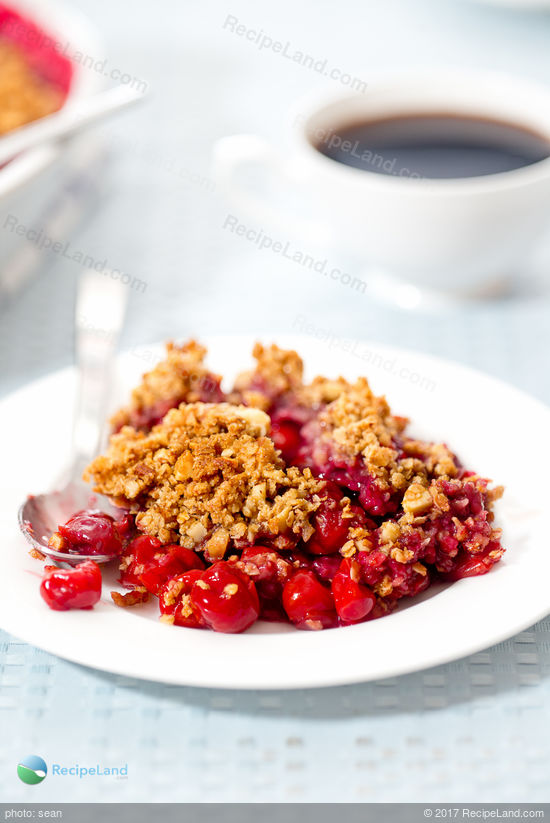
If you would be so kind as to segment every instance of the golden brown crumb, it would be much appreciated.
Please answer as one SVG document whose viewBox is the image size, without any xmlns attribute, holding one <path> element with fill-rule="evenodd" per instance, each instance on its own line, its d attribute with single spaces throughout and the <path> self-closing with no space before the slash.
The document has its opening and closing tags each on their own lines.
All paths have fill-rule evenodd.
<svg viewBox="0 0 550 823">
<path fill-rule="evenodd" d="M 430 443 L 412 439 L 406 439 L 403 444 L 403 451 L 412 457 L 416 457 L 421 458 L 426 465 L 429 474 L 438 477 L 456 477 L 458 473 L 458 468 L 456 464 L 454 456 L 444 444 Z"/>
<path fill-rule="evenodd" d="M 116 591 L 111 591 L 111 597 L 114 603 L 119 607 L 125 608 L 144 603 L 149 600 L 149 593 L 145 591 L 136 590 L 135 590 L 122 594 Z"/>
<path fill-rule="evenodd" d="M 223 556 L 230 540 L 243 539 L 252 542 L 256 535 L 269 537 L 292 532 L 308 541 L 313 531 L 309 518 L 319 504 L 317 494 L 323 485 L 307 469 L 302 472 L 296 467 L 287 468 L 267 433 L 270 425 L 269 417 L 261 410 L 224 403 L 216 404 L 192 403 L 170 410 L 162 422 L 146 434 L 126 426 L 112 437 L 107 453 L 95 459 L 84 476 L 95 480 L 95 489 L 137 513 L 136 522 L 141 531 L 157 537 L 164 543 L 178 542 L 192 549 L 207 537 L 206 548 L 212 547 L 214 557 Z"/>
<path fill-rule="evenodd" d="M 302 385 L 303 363 L 296 351 L 282 349 L 274 344 L 268 347 L 256 342 L 253 351 L 253 355 L 256 360 L 256 366 L 254 370 L 241 373 L 235 381 L 234 399 L 243 401 L 248 405 L 264 409 L 268 408 L 274 399 L 288 393 L 297 391 Z"/>
<path fill-rule="evenodd" d="M 350 383 L 343 377 L 332 379 L 321 376 L 317 376 L 311 382 L 300 389 L 297 396 L 298 402 L 306 406 L 315 408 L 326 405 L 334 401 L 339 397 L 350 389 Z"/>
<path fill-rule="evenodd" d="M 424 443 L 420 441 L 403 439 L 403 432 L 408 421 L 404 418 L 392 415 L 385 397 L 376 396 L 372 391 L 366 378 L 361 377 L 353 385 L 342 378 L 330 381 L 318 377 L 300 393 L 301 400 L 308 400 L 313 404 L 321 404 L 321 410 L 318 415 L 318 433 L 316 449 L 328 448 L 339 452 L 346 458 L 361 458 L 369 474 L 375 477 L 380 487 L 395 492 L 404 491 L 412 482 L 428 486 L 431 476 L 455 477 L 457 470 L 452 453 L 443 445 Z"/>
<path fill-rule="evenodd" d="M 182 402 L 194 402 L 200 400 L 206 391 L 215 389 L 220 378 L 208 371 L 203 362 L 206 355 L 206 349 L 195 341 L 191 340 L 181 345 L 169 341 L 166 345 L 166 357 L 150 371 L 144 374 L 140 385 L 132 391 L 129 405 L 116 412 L 110 420 L 114 429 L 119 429 L 124 425 L 133 424 L 142 412 L 155 407 L 159 403 L 172 402 L 177 405 Z"/>
<path fill-rule="evenodd" d="M 68 550 L 68 541 L 60 533 L 56 531 L 51 536 L 48 542 L 48 546 L 58 552 L 63 552 Z"/>
</svg>

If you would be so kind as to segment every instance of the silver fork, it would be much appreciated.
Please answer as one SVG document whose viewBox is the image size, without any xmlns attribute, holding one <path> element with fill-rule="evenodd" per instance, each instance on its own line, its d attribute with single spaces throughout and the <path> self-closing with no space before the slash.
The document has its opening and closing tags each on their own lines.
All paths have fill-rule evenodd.
<svg viewBox="0 0 550 823">
<path fill-rule="evenodd" d="M 20 529 L 32 547 L 53 560 L 73 565 L 84 560 L 92 559 L 98 563 L 106 563 L 114 558 L 106 555 L 83 555 L 57 551 L 48 546 L 48 541 L 59 525 L 65 523 L 70 516 L 83 509 L 98 509 L 113 516 L 119 511 L 104 497 L 93 493 L 82 480 L 83 470 L 98 452 L 101 444 L 109 393 L 111 389 L 114 353 L 123 324 L 128 296 L 128 288 L 110 277 L 108 272 L 98 273 L 86 271 L 81 278 L 77 294 L 75 318 L 75 348 L 78 383 L 75 416 L 73 426 L 71 463 L 54 485 L 55 490 L 39 495 L 30 495 L 19 509 L 18 517 Z"/>
</svg>

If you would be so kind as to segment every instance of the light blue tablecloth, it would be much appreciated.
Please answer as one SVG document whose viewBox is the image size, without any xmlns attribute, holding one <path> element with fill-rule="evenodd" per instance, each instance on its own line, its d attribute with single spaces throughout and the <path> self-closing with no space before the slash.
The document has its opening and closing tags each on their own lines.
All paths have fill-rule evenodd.
<svg viewBox="0 0 550 823">
<path fill-rule="evenodd" d="M 410 0 L 319 2 L 260 4 L 239 0 L 231 8 L 218 1 L 205 5 L 164 0 L 155 5 L 78 0 L 105 33 L 111 66 L 148 81 L 155 95 L 148 106 L 105 128 L 114 155 L 107 196 L 74 241 L 82 250 L 147 282 L 145 294 L 133 291 L 123 346 L 171 336 L 230 331 L 290 332 L 299 313 L 338 335 L 365 337 L 427 351 L 470 364 L 505 379 L 550 403 L 550 303 L 548 297 L 528 295 L 434 314 L 403 313 L 307 272 L 298 273 L 292 264 L 250 247 L 221 229 L 227 210 L 208 180 L 212 141 L 225 134 L 249 130 L 280 140 L 282 116 L 293 98 L 328 81 L 271 53 L 263 53 L 223 28 L 228 13 L 359 77 L 378 67 L 444 63 L 491 66 L 549 80 L 550 15 L 527 14 L 455 0 Z M 283 801 L 548 801 L 550 666 L 549 620 L 505 643 L 460 662 L 397 679 L 346 688 L 288 693 L 240 693 L 168 687 L 127 680 L 74 666 L 0 633 L 0 800 Z M 0 315 L 0 391 L 4 393 L 71 360 L 71 327 L 76 269 L 70 262 L 52 255 L 40 276 Z M 18 759 L 32 751 L 53 762 L 128 766 L 128 779 L 48 779 L 31 791 L 14 775 Z"/>
</svg>

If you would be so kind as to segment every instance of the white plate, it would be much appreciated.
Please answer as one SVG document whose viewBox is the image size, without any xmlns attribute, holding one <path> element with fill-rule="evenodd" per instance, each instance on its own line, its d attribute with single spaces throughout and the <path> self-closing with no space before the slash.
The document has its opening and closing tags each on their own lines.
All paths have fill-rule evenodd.
<svg viewBox="0 0 550 823">
<path fill-rule="evenodd" d="M 74 373 L 68 369 L 31 384 L 0 403 L 0 425 L 9 435 L 3 447 L 0 487 L 2 534 L 0 625 L 9 632 L 56 655 L 89 666 L 134 677 L 193 686 L 268 689 L 329 686 L 387 677 L 436 665 L 476 652 L 523 630 L 550 612 L 550 559 L 545 513 L 548 509 L 547 467 L 550 463 L 550 410 L 512 387 L 467 368 L 424 355 L 367 343 L 349 343 L 334 338 L 278 337 L 277 343 L 297 348 L 304 357 L 308 372 L 353 377 L 367 373 L 375 392 L 386 393 L 395 412 L 412 417 L 414 433 L 448 442 L 468 465 L 508 487 L 497 513 L 509 552 L 489 574 L 431 590 L 386 618 L 360 625 L 318 632 L 303 632 L 277 624 L 258 624 L 244 635 L 228 635 L 167 626 L 158 621 L 155 606 L 123 610 L 112 605 L 107 584 L 102 601 L 91 611 L 53 612 L 39 598 L 40 564 L 27 555 L 27 545 L 16 526 L 16 509 L 26 493 L 43 491 L 63 466 L 70 426 Z M 211 366 L 230 378 L 249 363 L 253 339 L 248 337 L 208 338 Z M 118 402 L 158 356 L 159 349 L 128 352 L 120 361 Z"/>
</svg>

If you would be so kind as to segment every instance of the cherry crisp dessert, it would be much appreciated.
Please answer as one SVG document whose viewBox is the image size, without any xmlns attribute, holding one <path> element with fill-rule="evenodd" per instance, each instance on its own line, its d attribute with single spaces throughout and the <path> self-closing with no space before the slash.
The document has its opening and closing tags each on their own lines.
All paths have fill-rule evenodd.
<svg viewBox="0 0 550 823">
<path fill-rule="evenodd" d="M 390 613 L 401 598 L 415 596 L 436 581 L 451 581 L 487 573 L 502 556 L 501 531 L 493 526 L 492 503 L 502 495 L 502 487 L 490 488 L 489 481 L 466 469 L 446 445 L 420 441 L 407 435 L 407 419 L 392 414 L 384 397 L 374 396 L 365 377 L 353 382 L 322 377 L 304 383 L 302 362 L 297 352 L 255 345 L 255 369 L 240 375 L 228 393 L 204 364 L 206 350 L 193 340 L 183 345 L 168 344 L 165 359 L 145 375 L 128 402 L 112 419 L 113 433 L 107 451 L 88 466 L 84 478 L 121 510 L 117 519 L 95 510 L 78 512 L 51 537 L 50 546 L 90 557 L 70 570 L 47 566 L 41 594 L 53 609 L 91 608 L 101 596 L 101 573 L 93 555 L 109 555 L 119 564 L 121 586 L 128 591 L 110 594 L 118 607 L 133 607 L 157 597 L 161 621 L 178 626 L 241 633 L 258 619 L 288 621 L 301 629 L 319 630 L 374 619 Z"/>
</svg>

